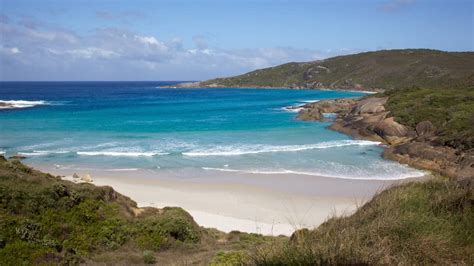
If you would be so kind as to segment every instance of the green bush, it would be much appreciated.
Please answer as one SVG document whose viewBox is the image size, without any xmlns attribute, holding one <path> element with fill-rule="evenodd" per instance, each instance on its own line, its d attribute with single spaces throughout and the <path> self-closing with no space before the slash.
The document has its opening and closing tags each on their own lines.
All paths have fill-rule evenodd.
<svg viewBox="0 0 474 266">
<path fill-rule="evenodd" d="M 240 266 L 247 265 L 250 263 L 249 256 L 246 252 L 242 251 L 230 251 L 228 252 L 220 251 L 216 253 L 211 262 L 210 265 L 215 266 L 221 265 L 230 266 Z"/>
<path fill-rule="evenodd" d="M 439 136 L 437 142 L 442 145 L 446 145 L 463 150 L 468 150 L 474 148 L 474 88 L 468 86 L 464 87 L 453 87 L 448 89 L 432 88 L 422 88 L 414 87 L 403 89 L 392 90 L 385 93 L 389 98 L 386 106 L 397 121 L 405 125 L 415 128 L 417 124 L 423 121 L 429 121 L 434 125 Z"/>
<path fill-rule="evenodd" d="M 143 259 L 145 264 L 154 264 L 156 263 L 156 259 L 152 251 L 147 250 L 143 252 Z"/>
</svg>

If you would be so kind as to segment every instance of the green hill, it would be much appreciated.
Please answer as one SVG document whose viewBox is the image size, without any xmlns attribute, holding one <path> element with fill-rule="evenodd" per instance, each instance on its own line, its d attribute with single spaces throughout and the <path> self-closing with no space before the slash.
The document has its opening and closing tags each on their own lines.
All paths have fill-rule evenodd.
<svg viewBox="0 0 474 266">
<path fill-rule="evenodd" d="M 402 50 L 386 50 L 334 57 L 329 59 L 300 63 L 289 63 L 269 68 L 253 71 L 239 76 L 224 78 L 219 78 L 201 82 L 200 85 L 205 86 L 248 87 L 275 87 L 361 89 L 369 90 L 388 89 L 412 86 L 435 87 L 444 87 L 456 84 L 463 85 L 474 84 L 474 52 L 448 52 L 424 49 L 406 49 Z"/>
</svg>

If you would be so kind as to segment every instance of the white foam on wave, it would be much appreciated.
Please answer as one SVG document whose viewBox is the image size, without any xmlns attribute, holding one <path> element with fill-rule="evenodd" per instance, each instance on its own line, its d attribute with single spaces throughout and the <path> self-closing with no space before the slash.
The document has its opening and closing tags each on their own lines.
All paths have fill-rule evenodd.
<svg viewBox="0 0 474 266">
<path fill-rule="evenodd" d="M 92 156 L 106 156 L 127 157 L 140 157 L 144 156 L 145 157 L 149 157 L 168 154 L 169 153 L 159 152 L 128 152 L 108 151 L 79 151 L 75 153 L 79 154 L 77 155 Z"/>
<path fill-rule="evenodd" d="M 29 101 L 27 100 L 0 100 L 0 109 L 14 109 L 29 108 L 41 105 L 57 105 L 61 103 L 50 102 L 42 100 Z"/>
<path fill-rule="evenodd" d="M 117 168 L 113 169 L 106 169 L 105 171 L 115 172 L 130 171 L 137 171 L 140 169 L 136 168 Z"/>
<path fill-rule="evenodd" d="M 307 103 L 313 103 L 321 101 L 319 100 L 304 100 L 300 102 Z"/>
<path fill-rule="evenodd" d="M 279 152 L 292 152 L 316 149 L 323 149 L 340 147 L 351 146 L 379 145 L 380 142 L 369 141 L 365 140 L 342 140 L 340 141 L 332 141 L 319 143 L 315 144 L 299 145 L 283 145 L 279 146 L 271 145 L 252 145 L 230 146 L 224 146 L 213 148 L 208 149 L 194 150 L 182 153 L 183 155 L 188 156 L 192 156 L 196 157 L 201 156 L 234 156 L 250 154 L 268 153 Z"/>
<path fill-rule="evenodd" d="M 4 151 L 0 151 L 0 155 L 3 155 L 7 152 Z"/>
<path fill-rule="evenodd" d="M 19 155 L 28 156 L 44 156 L 54 154 L 63 154 L 70 153 L 70 151 L 36 151 L 37 150 L 30 152 L 18 152 Z"/>
<path fill-rule="evenodd" d="M 67 170 L 84 171 L 97 171 L 116 172 L 124 172 L 137 171 L 141 169 L 137 168 L 101 168 L 81 167 L 77 167 L 74 165 L 66 165 L 54 164 L 55 169 Z"/>
<path fill-rule="evenodd" d="M 301 103 L 299 104 L 292 105 L 288 106 L 285 106 L 279 109 L 288 112 L 297 113 L 302 110 L 303 110 L 305 105 L 309 103 L 319 102 L 321 100 L 303 100 L 299 102 Z"/>
<path fill-rule="evenodd" d="M 331 174 L 320 172 L 315 172 L 297 171 L 285 169 L 269 170 L 243 170 L 224 168 L 202 167 L 203 170 L 217 171 L 224 172 L 230 172 L 252 174 L 277 175 L 284 174 L 304 175 L 309 176 L 327 177 L 343 179 L 360 180 L 399 180 L 409 178 L 421 177 L 427 174 L 421 171 L 413 171 L 402 173 L 397 174 L 399 175 L 385 176 L 369 176 L 365 175 L 361 176 L 353 175 L 339 175 Z"/>
<path fill-rule="evenodd" d="M 287 112 L 296 113 L 300 112 L 304 108 L 300 106 L 286 106 L 279 109 Z"/>
</svg>

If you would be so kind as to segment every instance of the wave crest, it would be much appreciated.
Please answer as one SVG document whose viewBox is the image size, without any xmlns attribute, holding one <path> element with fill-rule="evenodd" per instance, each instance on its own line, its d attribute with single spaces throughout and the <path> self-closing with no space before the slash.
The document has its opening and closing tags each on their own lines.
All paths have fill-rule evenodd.
<svg viewBox="0 0 474 266">
<path fill-rule="evenodd" d="M 34 107 L 40 105 L 53 105 L 54 103 L 42 100 L 28 101 L 30 100 L 0 100 L 0 109 L 17 109 Z"/>
<path fill-rule="evenodd" d="M 316 149 L 323 149 L 350 146 L 380 145 L 380 142 L 369 141 L 365 140 L 342 140 L 340 141 L 332 141 L 319 143 L 315 144 L 301 145 L 283 145 L 279 146 L 267 145 L 256 145 L 248 146 L 250 145 L 236 146 L 225 146 L 214 148 L 206 149 L 194 150 L 186 152 L 181 153 L 186 156 L 198 157 L 199 156 L 234 156 L 250 154 L 268 153 L 277 152 L 292 152 Z"/>
<path fill-rule="evenodd" d="M 145 157 L 149 157 L 168 154 L 169 153 L 157 152 L 127 152 L 107 151 L 78 151 L 77 153 L 78 155 L 91 156 L 107 156 L 128 157 L 139 157 L 143 156 Z"/>
<path fill-rule="evenodd" d="M 356 175 L 338 175 L 325 173 L 321 172 L 317 172 L 297 171 L 285 169 L 269 170 L 243 170 L 224 168 L 202 167 L 203 170 L 217 171 L 224 172 L 230 172 L 250 174 L 259 174 L 270 175 L 287 174 L 302 175 L 311 176 L 326 177 L 343 179 L 360 180 L 399 180 L 409 178 L 418 177 L 423 177 L 426 173 L 422 171 L 412 171 L 404 173 L 399 173 L 398 175 L 384 176 L 378 176 Z"/>
</svg>

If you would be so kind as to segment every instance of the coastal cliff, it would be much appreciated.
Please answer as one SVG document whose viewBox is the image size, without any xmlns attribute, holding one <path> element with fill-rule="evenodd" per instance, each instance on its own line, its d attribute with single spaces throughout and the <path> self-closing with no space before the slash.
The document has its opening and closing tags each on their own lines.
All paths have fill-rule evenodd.
<svg viewBox="0 0 474 266">
<path fill-rule="evenodd" d="M 297 118 L 301 120 L 318 121 L 325 120 L 323 113 L 336 113 L 337 115 L 330 128 L 357 138 L 378 141 L 388 145 L 383 154 L 385 158 L 390 159 L 419 168 L 434 171 L 446 176 L 461 180 L 471 180 L 474 176 L 474 154 L 472 136 L 474 132 L 472 125 L 472 113 L 468 111 L 474 108 L 474 96 L 471 89 L 454 90 L 450 93 L 445 92 L 441 94 L 436 90 L 414 88 L 403 90 L 398 93 L 413 94 L 424 92 L 423 98 L 430 98 L 432 103 L 435 97 L 441 97 L 440 101 L 450 106 L 453 97 L 460 98 L 456 102 L 457 106 L 467 105 L 463 110 L 451 110 L 446 121 L 442 120 L 438 111 L 426 112 L 430 106 L 419 99 L 415 98 L 411 99 L 413 105 L 418 101 L 418 108 L 412 112 L 425 112 L 425 116 L 418 115 L 412 123 L 413 126 L 403 124 L 403 119 L 396 117 L 397 111 L 392 102 L 399 99 L 391 93 L 366 97 L 359 100 L 349 99 L 327 100 L 304 105 Z M 460 128 L 453 134 L 451 125 L 456 125 Z M 449 111 L 449 106 L 441 107 Z"/>
</svg>

